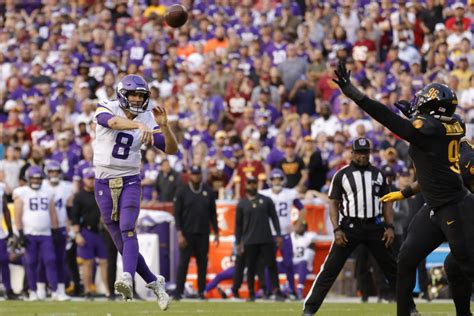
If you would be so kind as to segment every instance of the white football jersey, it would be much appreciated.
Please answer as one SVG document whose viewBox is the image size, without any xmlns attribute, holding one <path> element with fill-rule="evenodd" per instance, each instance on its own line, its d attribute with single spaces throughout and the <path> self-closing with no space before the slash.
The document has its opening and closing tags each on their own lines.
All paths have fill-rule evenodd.
<svg viewBox="0 0 474 316">
<path fill-rule="evenodd" d="M 4 230 L 2 224 L 4 220 L 3 207 L 3 200 L 4 196 L 5 184 L 4 183 L 0 183 L 0 239 L 4 239 L 4 238 L 8 237 L 8 231 Z"/>
<path fill-rule="evenodd" d="M 312 243 L 320 241 L 331 241 L 335 238 L 331 235 L 319 235 L 314 232 L 310 231 L 306 231 L 302 236 L 293 232 L 291 234 L 293 250 L 293 264 L 297 264 L 303 261 L 307 263 L 308 270 L 312 272 L 314 258 L 315 256 L 315 251 L 309 247 Z"/>
<path fill-rule="evenodd" d="M 268 197 L 271 198 L 275 205 L 276 212 L 278 216 L 282 235 L 290 234 L 292 230 L 291 213 L 294 201 L 298 198 L 298 194 L 296 190 L 292 189 L 284 188 L 277 194 L 273 193 L 271 189 L 261 190 L 259 193 Z M 271 221 L 270 220 L 273 235 L 276 235 L 276 232 Z"/>
<path fill-rule="evenodd" d="M 67 211 L 66 207 L 68 199 L 70 198 L 73 193 L 73 187 L 71 182 L 67 181 L 60 181 L 57 186 L 52 186 L 49 181 L 43 181 L 43 185 L 48 188 L 54 192 L 54 196 L 55 204 L 58 220 L 59 228 L 66 227 L 67 220 L 68 218 Z"/>
<path fill-rule="evenodd" d="M 311 232 L 305 232 L 304 235 L 300 235 L 293 232 L 291 235 L 293 248 L 293 263 L 294 265 L 298 264 L 303 261 L 307 264 L 308 271 L 312 271 L 313 263 L 315 255 L 315 251 L 309 247 L 315 240 L 315 233 Z"/>
<path fill-rule="evenodd" d="M 97 124 L 96 129 L 96 135 L 94 145 L 94 155 L 93 164 L 95 168 L 96 178 L 105 179 L 136 175 L 140 174 L 141 153 L 140 149 L 142 145 L 140 138 L 140 132 L 138 129 L 132 130 L 114 130 Z M 102 100 L 97 108 L 94 119 L 95 122 L 98 114 L 103 113 L 109 113 L 115 116 L 126 118 L 126 114 L 117 101 Z M 157 125 L 151 111 L 138 114 L 134 120 L 142 123 L 152 129 Z"/>
<path fill-rule="evenodd" d="M 20 198 L 23 204 L 22 222 L 24 233 L 30 235 L 51 236 L 51 220 L 49 210 L 50 201 L 54 199 L 54 192 L 49 188 L 43 184 L 39 190 L 34 190 L 29 186 L 24 186 L 16 188 L 13 192 L 13 199 Z"/>
</svg>

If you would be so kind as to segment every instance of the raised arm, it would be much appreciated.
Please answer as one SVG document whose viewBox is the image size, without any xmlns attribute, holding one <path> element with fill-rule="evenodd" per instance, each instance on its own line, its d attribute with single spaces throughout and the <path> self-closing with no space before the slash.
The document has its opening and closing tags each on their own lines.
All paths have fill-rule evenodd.
<svg viewBox="0 0 474 316">
<path fill-rule="evenodd" d="M 340 88 L 343 93 L 352 100 L 369 115 L 398 136 L 417 146 L 422 147 L 426 144 L 425 136 L 416 129 L 409 120 L 404 119 L 393 112 L 386 106 L 381 103 L 369 98 L 355 87 L 350 80 L 350 72 L 347 71 L 343 62 L 340 62 L 338 68 L 335 72 L 337 78 L 333 80 Z"/>
</svg>

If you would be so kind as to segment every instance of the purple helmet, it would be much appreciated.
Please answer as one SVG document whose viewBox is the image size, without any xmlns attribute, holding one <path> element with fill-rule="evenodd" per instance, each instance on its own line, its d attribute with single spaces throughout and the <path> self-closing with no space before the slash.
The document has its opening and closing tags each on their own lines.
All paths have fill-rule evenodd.
<svg viewBox="0 0 474 316">
<path fill-rule="evenodd" d="M 282 170 L 278 168 L 275 168 L 271 170 L 269 177 L 269 186 L 273 188 L 276 186 L 272 185 L 272 180 L 275 178 L 280 178 L 282 179 L 281 184 L 281 186 L 284 186 L 286 183 L 286 176 Z"/>
<path fill-rule="evenodd" d="M 269 178 L 271 181 L 274 178 L 280 178 L 284 180 L 286 177 L 284 173 L 281 169 L 277 168 L 275 168 L 271 170 Z"/>
<path fill-rule="evenodd" d="M 51 171 L 57 171 L 61 172 L 61 167 L 59 162 L 55 160 L 48 160 L 45 166 L 45 170 L 47 174 Z"/>
<path fill-rule="evenodd" d="M 26 174 L 26 176 L 28 180 L 34 178 L 39 178 L 43 179 L 44 178 L 44 174 L 41 168 L 37 166 L 30 166 L 27 171 Z"/>
<path fill-rule="evenodd" d="M 117 95 L 120 107 L 134 114 L 145 113 L 147 109 L 150 97 L 150 91 L 147 83 L 141 76 L 137 75 L 127 75 L 117 84 Z M 144 96 L 144 100 L 141 105 L 137 104 L 131 104 L 128 99 L 129 93 L 142 93 Z"/>
</svg>

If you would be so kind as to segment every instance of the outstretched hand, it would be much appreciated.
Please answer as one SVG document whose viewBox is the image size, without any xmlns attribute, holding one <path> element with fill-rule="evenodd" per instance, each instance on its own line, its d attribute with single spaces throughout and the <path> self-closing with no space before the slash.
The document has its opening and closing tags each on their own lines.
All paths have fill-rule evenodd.
<svg viewBox="0 0 474 316">
<path fill-rule="evenodd" d="M 350 84 L 351 84 L 350 79 L 350 77 L 351 71 L 347 71 L 345 64 L 343 61 L 339 61 L 338 65 L 337 70 L 334 71 L 336 78 L 333 78 L 333 80 L 343 91 L 343 88 Z"/>
<path fill-rule="evenodd" d="M 406 100 L 400 100 L 394 103 L 395 107 L 401 111 L 407 118 L 410 118 L 412 114 L 411 109 L 412 107 L 410 102 Z"/>
<path fill-rule="evenodd" d="M 350 79 L 351 71 L 347 71 L 345 64 L 342 60 L 338 64 L 337 70 L 335 70 L 335 76 L 337 77 L 332 80 L 339 86 L 341 90 L 346 96 L 354 101 L 360 101 L 366 96 L 360 91 L 351 83 Z"/>
</svg>

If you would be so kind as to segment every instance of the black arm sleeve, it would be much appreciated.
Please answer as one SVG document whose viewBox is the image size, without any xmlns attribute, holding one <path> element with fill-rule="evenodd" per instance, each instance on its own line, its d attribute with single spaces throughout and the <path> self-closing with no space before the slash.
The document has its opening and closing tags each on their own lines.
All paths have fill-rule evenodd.
<svg viewBox="0 0 474 316">
<path fill-rule="evenodd" d="M 239 202 L 236 209 L 235 231 L 235 236 L 237 244 L 240 244 L 241 242 L 242 235 L 243 217 L 243 213 L 241 203 Z"/>
<path fill-rule="evenodd" d="M 72 210 L 71 215 L 71 219 L 72 225 L 80 225 L 81 223 L 81 203 L 80 201 L 81 199 L 78 192 L 74 197 Z"/>
<path fill-rule="evenodd" d="M 214 195 L 210 189 L 209 191 L 209 198 L 211 201 L 210 217 L 211 223 L 214 233 L 214 234 L 218 234 L 219 233 L 217 220 L 216 203 L 214 196 Z"/>
<path fill-rule="evenodd" d="M 426 137 L 415 128 L 413 126 L 410 121 L 403 118 L 394 113 L 387 107 L 381 103 L 371 99 L 365 96 L 361 101 L 355 101 L 360 108 L 361 108 L 373 118 L 394 133 L 405 140 L 419 147 L 423 147 L 426 143 Z"/>
<path fill-rule="evenodd" d="M 268 209 L 269 215 L 272 221 L 272 222 L 277 234 L 277 236 L 281 236 L 281 230 L 278 217 L 276 211 L 275 206 L 272 200 L 270 198 L 269 201 L 269 205 Z"/>
<path fill-rule="evenodd" d="M 182 230 L 182 216 L 183 202 L 182 193 L 183 189 L 178 189 L 178 190 L 175 195 L 174 202 L 174 213 L 176 229 L 178 231 Z"/>
</svg>

